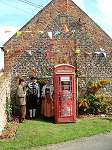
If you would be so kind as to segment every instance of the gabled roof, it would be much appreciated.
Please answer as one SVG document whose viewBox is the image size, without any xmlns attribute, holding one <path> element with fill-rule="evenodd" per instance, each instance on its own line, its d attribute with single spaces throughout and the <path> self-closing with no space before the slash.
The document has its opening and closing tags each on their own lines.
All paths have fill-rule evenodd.
<svg viewBox="0 0 112 150">
<path fill-rule="evenodd" d="M 103 31 L 101 27 L 96 24 L 86 13 L 82 10 L 71 0 L 53 0 L 40 11 L 30 20 L 18 31 L 22 31 L 30 24 L 31 24 L 33 20 L 35 20 L 36 17 L 41 16 L 44 11 L 48 11 L 46 10 L 51 6 L 52 8 L 51 13 L 52 13 L 54 8 L 55 9 L 60 13 L 63 13 L 63 11 L 69 15 L 71 15 L 78 20 L 79 18 L 83 24 L 84 22 L 87 29 L 87 32 L 92 35 L 93 38 L 95 42 L 98 41 L 100 46 L 101 42 L 103 45 L 104 46 L 112 47 L 112 39 Z M 4 45 L 4 47 L 8 45 L 7 44 L 13 39 L 16 38 L 16 34 L 14 34 Z M 97 31 L 97 32 L 95 31 L 96 29 Z"/>
</svg>

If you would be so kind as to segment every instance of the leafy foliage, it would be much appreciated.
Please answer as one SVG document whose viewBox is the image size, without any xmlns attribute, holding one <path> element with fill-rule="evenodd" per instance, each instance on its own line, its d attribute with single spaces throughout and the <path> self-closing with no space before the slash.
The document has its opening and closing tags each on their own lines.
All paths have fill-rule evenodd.
<svg viewBox="0 0 112 150">
<path fill-rule="evenodd" d="M 100 80 L 100 81 L 95 83 L 93 82 L 89 82 L 88 85 L 87 90 L 87 94 L 91 93 L 94 94 L 97 92 L 106 85 L 109 84 L 109 81 L 105 80 Z"/>
<path fill-rule="evenodd" d="M 11 101 L 10 102 L 7 96 L 6 99 L 6 108 L 7 120 L 10 121 L 11 119 L 12 110 Z"/>
<path fill-rule="evenodd" d="M 97 92 L 103 87 L 109 83 L 109 81 L 105 80 L 100 80 L 100 81 L 96 83 L 90 82 L 88 84 L 87 91 L 85 97 L 79 100 L 79 114 L 93 114 L 106 113 L 107 109 L 108 109 L 108 104 L 106 100 L 105 95 L 98 95 Z"/>
</svg>

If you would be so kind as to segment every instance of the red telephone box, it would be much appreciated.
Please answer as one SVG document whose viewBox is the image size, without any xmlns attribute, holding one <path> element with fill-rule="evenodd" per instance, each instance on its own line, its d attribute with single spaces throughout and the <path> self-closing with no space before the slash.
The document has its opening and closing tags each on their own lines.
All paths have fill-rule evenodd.
<svg viewBox="0 0 112 150">
<path fill-rule="evenodd" d="M 55 122 L 58 123 L 71 122 L 75 122 L 76 120 L 76 88 L 75 77 L 76 79 L 75 72 L 75 67 L 71 65 L 65 64 L 61 64 L 54 67 L 53 82 L 54 80 L 54 102 L 55 118 Z"/>
</svg>

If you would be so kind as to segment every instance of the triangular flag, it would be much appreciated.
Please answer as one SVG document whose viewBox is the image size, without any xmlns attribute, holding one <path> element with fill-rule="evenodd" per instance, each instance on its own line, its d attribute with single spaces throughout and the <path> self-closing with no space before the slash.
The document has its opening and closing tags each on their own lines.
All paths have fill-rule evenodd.
<svg viewBox="0 0 112 150">
<path fill-rule="evenodd" d="M 42 34 L 45 32 L 43 31 L 37 31 Z"/>
<path fill-rule="evenodd" d="M 72 30 L 73 35 L 74 34 L 76 30 L 74 30 L 76 29 Z"/>
<path fill-rule="evenodd" d="M 64 32 L 69 32 L 69 30 L 66 24 L 64 26 Z"/>
<path fill-rule="evenodd" d="M 52 34 L 53 36 L 52 32 L 48 32 L 48 35 L 51 40 L 52 38 Z"/>
<path fill-rule="evenodd" d="M 60 31 L 56 31 L 54 35 L 55 35 L 56 38 L 60 36 L 61 34 L 61 32 Z"/>
<path fill-rule="evenodd" d="M 17 31 L 16 33 L 16 37 L 18 37 L 23 33 L 21 31 Z"/>
<path fill-rule="evenodd" d="M 105 59 L 107 55 L 106 52 L 102 52 L 102 53 L 105 57 Z"/>
<path fill-rule="evenodd" d="M 6 50 L 7 54 L 10 50 L 8 49 Z"/>
<path fill-rule="evenodd" d="M 41 52 L 40 53 L 44 51 L 44 49 L 40 47 L 41 48 L 38 48 L 37 52 Z"/>
<path fill-rule="evenodd" d="M 32 53 L 30 49 L 29 51 L 27 51 L 29 55 L 32 55 Z"/>
</svg>

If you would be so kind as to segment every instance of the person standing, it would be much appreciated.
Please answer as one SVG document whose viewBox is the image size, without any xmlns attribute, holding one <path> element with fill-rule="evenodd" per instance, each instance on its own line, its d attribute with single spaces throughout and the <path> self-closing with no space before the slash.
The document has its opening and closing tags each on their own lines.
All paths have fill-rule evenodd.
<svg viewBox="0 0 112 150">
<path fill-rule="evenodd" d="M 19 83 L 17 90 L 17 99 L 19 103 L 20 109 L 20 113 L 19 120 L 21 124 L 24 120 L 26 115 L 26 91 L 24 87 L 25 83 L 24 85 L 24 81 L 25 80 L 21 79 L 20 78 Z"/>
<path fill-rule="evenodd" d="M 39 101 L 40 93 L 40 91 L 39 86 L 37 82 L 36 77 L 31 77 L 31 79 L 30 77 L 31 81 L 28 85 L 28 93 L 27 91 L 28 97 L 28 103 L 29 111 L 30 119 L 35 118 L 36 114 L 37 105 Z"/>
<path fill-rule="evenodd" d="M 42 91 L 42 95 L 43 99 L 42 102 L 41 113 L 43 116 L 48 118 L 49 117 L 53 117 L 54 115 L 53 100 L 53 96 L 52 98 L 53 94 L 53 87 L 50 83 L 50 81 L 47 81 L 46 85 L 43 86 Z"/>
</svg>

